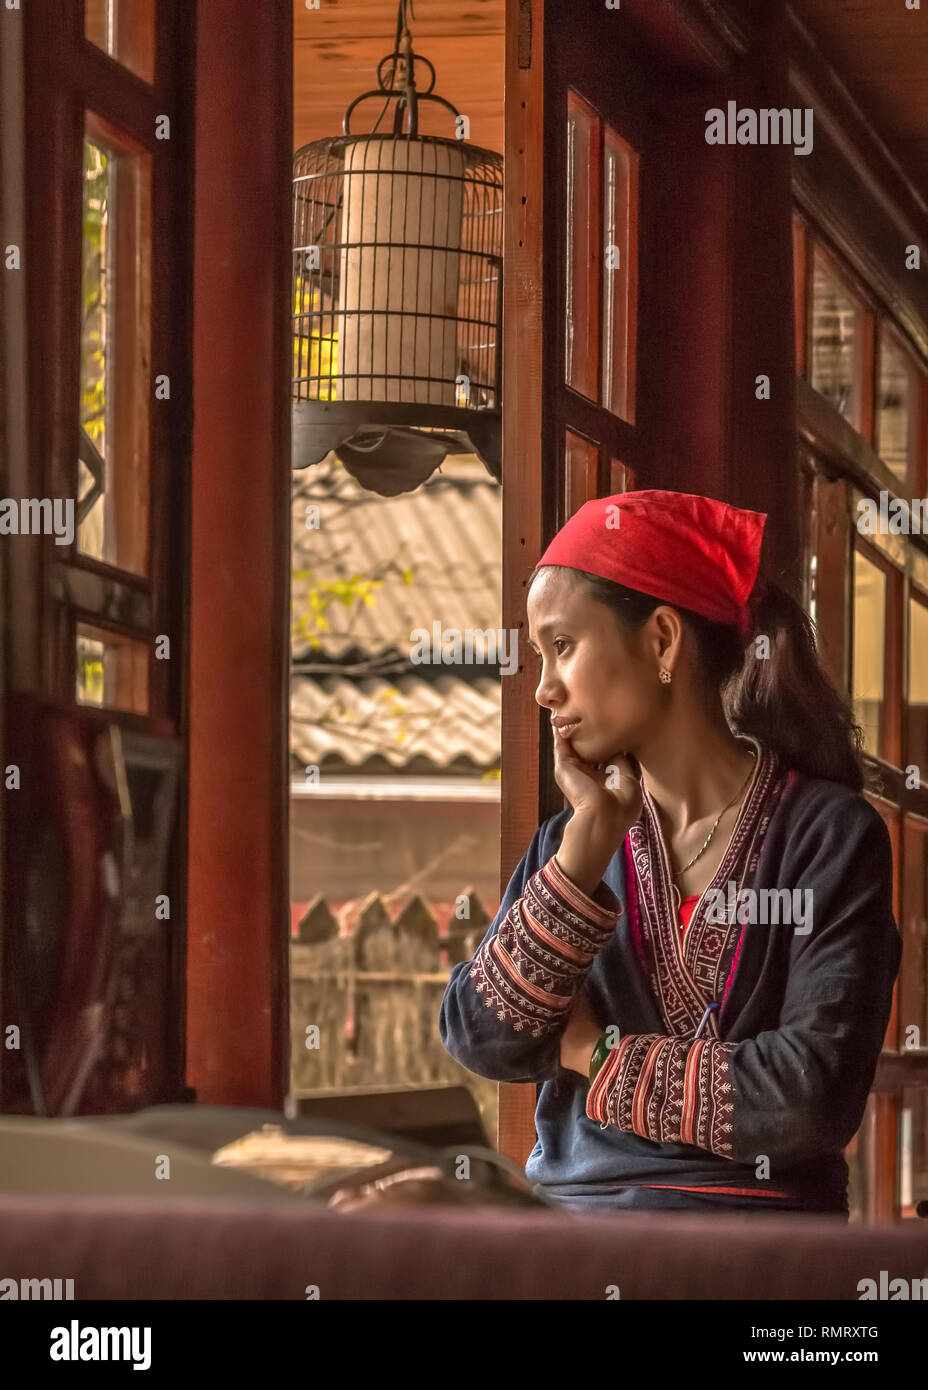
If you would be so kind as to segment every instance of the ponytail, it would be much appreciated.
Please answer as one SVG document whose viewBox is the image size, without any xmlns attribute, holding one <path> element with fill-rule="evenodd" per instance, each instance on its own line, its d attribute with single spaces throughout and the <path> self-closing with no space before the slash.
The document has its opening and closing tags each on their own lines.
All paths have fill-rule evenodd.
<svg viewBox="0 0 928 1390">
<path fill-rule="evenodd" d="M 816 650 L 814 625 L 806 612 L 788 592 L 770 583 L 751 602 L 754 635 L 743 655 L 743 664 L 723 689 L 723 701 L 730 724 L 739 733 L 752 734 L 780 755 L 786 765 L 810 776 L 837 781 L 860 793 L 866 784 L 861 753 L 863 738 L 847 696 L 837 689 L 821 665 Z M 758 641 L 766 636 L 770 649 L 758 652 Z"/>
</svg>

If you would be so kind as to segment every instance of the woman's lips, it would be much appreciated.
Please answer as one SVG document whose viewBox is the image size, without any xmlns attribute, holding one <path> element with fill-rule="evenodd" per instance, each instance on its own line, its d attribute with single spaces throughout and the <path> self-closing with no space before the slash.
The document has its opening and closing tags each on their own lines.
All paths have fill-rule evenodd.
<svg viewBox="0 0 928 1390">
<path fill-rule="evenodd" d="M 571 737 L 574 732 L 580 724 L 580 719 L 569 723 L 554 726 L 556 734 L 565 739 Z"/>
</svg>

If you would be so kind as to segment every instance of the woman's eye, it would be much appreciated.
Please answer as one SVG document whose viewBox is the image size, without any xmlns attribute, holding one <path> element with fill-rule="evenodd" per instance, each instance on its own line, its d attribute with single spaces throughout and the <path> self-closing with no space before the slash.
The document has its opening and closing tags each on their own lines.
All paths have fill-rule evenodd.
<svg viewBox="0 0 928 1390">
<path fill-rule="evenodd" d="M 560 644 L 565 646 L 569 645 L 568 639 L 556 639 L 553 645 L 557 651 L 559 656 L 562 654 L 559 648 Z"/>
</svg>

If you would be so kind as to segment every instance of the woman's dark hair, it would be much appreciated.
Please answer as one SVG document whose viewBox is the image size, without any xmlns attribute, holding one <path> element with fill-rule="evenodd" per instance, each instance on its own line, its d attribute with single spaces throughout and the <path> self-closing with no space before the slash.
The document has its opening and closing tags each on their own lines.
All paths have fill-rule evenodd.
<svg viewBox="0 0 928 1390">
<path fill-rule="evenodd" d="M 816 651 L 814 623 L 792 595 L 774 584 L 767 584 L 760 597 L 752 595 L 750 602 L 754 633 L 746 648 L 736 626 L 716 622 L 671 603 L 695 637 L 707 683 L 720 691 L 727 720 L 735 733 L 750 734 L 779 755 L 786 765 L 810 776 L 834 780 L 861 793 L 867 783 L 861 753 L 863 737 L 847 697 L 837 689 L 821 665 Z M 641 628 L 656 608 L 666 602 L 580 570 L 574 571 L 591 597 L 612 609 L 620 628 L 630 632 Z M 769 639 L 769 657 L 755 655 L 755 640 L 763 634 Z M 541 567 L 530 575 L 529 585 Z"/>
</svg>

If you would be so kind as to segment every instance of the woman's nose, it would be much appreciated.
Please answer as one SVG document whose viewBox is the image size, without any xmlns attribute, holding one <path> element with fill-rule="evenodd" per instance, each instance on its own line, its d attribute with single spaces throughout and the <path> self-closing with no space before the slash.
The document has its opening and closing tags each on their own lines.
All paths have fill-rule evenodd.
<svg viewBox="0 0 928 1390">
<path fill-rule="evenodd" d="M 553 709 L 558 701 L 560 693 L 560 683 L 554 680 L 543 671 L 535 692 L 536 702 L 543 708 Z"/>
</svg>

